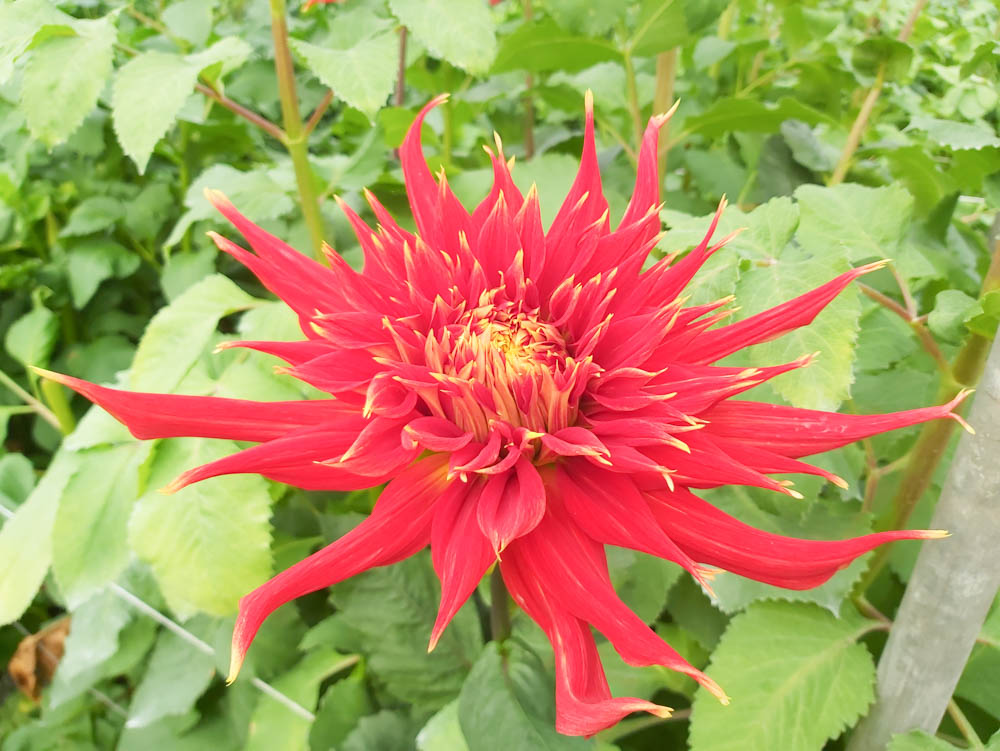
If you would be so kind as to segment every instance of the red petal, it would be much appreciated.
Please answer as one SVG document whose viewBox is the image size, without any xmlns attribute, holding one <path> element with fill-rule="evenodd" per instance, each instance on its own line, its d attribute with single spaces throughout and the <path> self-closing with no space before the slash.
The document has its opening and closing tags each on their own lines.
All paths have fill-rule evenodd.
<svg viewBox="0 0 1000 751">
<path fill-rule="evenodd" d="M 640 551 L 677 563 L 690 573 L 711 592 L 711 588 L 703 571 L 658 525 L 642 495 L 628 476 L 601 470 L 579 460 L 558 469 L 557 481 L 561 499 L 574 522 L 589 536 L 599 542 Z"/>
<path fill-rule="evenodd" d="M 241 599 L 233 636 L 231 666 L 228 681 L 232 682 L 239 671 L 246 653 L 261 624 L 270 613 L 286 602 L 353 576 L 372 567 L 391 564 L 413 554 L 429 543 L 430 525 L 436 501 L 447 486 L 445 458 L 429 457 L 411 467 L 390 483 L 381 494 L 370 516 L 346 535 L 276 576 Z"/>
<path fill-rule="evenodd" d="M 542 480 L 536 468 L 522 455 L 517 461 L 512 472 L 491 475 L 479 500 L 477 516 L 480 528 L 498 556 L 510 542 L 528 533 L 538 525 L 544 515 L 546 504 L 546 494 Z"/>
<path fill-rule="evenodd" d="M 549 511 L 534 532 L 509 547 L 501 563 L 506 578 L 509 567 L 515 572 L 522 572 L 523 579 L 538 580 L 540 572 L 544 572 L 544 596 L 549 599 L 553 608 L 566 611 L 591 624 L 604 634 L 627 663 L 639 666 L 659 664 L 690 676 L 726 702 L 725 695 L 714 681 L 692 666 L 660 638 L 620 600 L 612 587 L 602 545 L 583 533 L 560 506 L 550 500 Z"/>
<path fill-rule="evenodd" d="M 695 559 L 752 579 L 790 589 L 808 589 L 819 585 L 859 556 L 886 542 L 905 539 L 930 539 L 944 536 L 941 532 L 914 530 L 884 532 L 841 541 L 815 541 L 785 537 L 756 529 L 739 521 L 693 494 L 682 489 L 674 491 L 656 491 L 645 494 L 655 517 L 666 533 Z"/>
<path fill-rule="evenodd" d="M 824 452 L 873 435 L 935 419 L 949 418 L 965 423 L 953 410 L 969 395 L 970 391 L 963 391 L 947 404 L 879 415 L 851 415 L 804 409 L 772 404 L 744 401 L 722 402 L 701 416 L 710 423 L 706 429 L 709 434 L 762 447 L 793 458 Z"/>
<path fill-rule="evenodd" d="M 131 392 L 103 387 L 69 376 L 39 369 L 41 375 L 71 388 L 100 406 L 125 425 L 137 439 L 151 439 L 182 436 L 216 438 L 243 441 L 269 441 L 307 427 L 338 423 L 340 431 L 358 430 L 360 415 L 356 407 L 337 400 L 310 400 L 279 402 L 263 402 L 215 397 Z"/>
<path fill-rule="evenodd" d="M 415 444 L 432 451 L 444 451 L 451 452 L 459 450 L 469 444 L 473 437 L 472 433 L 464 431 L 452 422 L 443 418 L 435 417 L 420 417 L 408 423 L 403 430 Z"/>
<path fill-rule="evenodd" d="M 818 313 L 857 277 L 883 267 L 885 262 L 877 262 L 850 270 L 818 288 L 785 303 L 730 325 L 702 333 L 683 353 L 683 360 L 706 365 L 747 346 L 772 340 L 788 332 L 811 323 Z"/>
<path fill-rule="evenodd" d="M 505 560 L 502 564 L 503 575 L 512 596 L 531 618 L 543 628 L 552 644 L 555 658 L 556 676 L 556 730 L 562 734 L 589 736 L 616 723 L 624 716 L 635 711 L 645 711 L 660 717 L 668 717 L 671 709 L 636 698 L 612 698 L 593 637 L 587 624 L 556 605 L 541 586 L 537 572 L 525 569 L 516 562 Z"/>
<path fill-rule="evenodd" d="M 495 558 L 493 550 L 479 528 L 476 511 L 484 482 L 478 479 L 474 484 L 455 482 L 442 497 L 435 509 L 431 535 L 432 562 L 441 582 L 442 591 L 440 606 L 431 636 L 428 651 L 432 651 L 451 619 L 472 593 Z"/>
</svg>

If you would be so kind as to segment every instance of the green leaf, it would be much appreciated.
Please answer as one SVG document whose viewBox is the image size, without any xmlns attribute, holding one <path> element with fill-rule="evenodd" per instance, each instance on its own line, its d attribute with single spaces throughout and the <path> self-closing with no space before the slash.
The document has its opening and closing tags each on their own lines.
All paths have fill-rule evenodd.
<svg viewBox="0 0 1000 751">
<path fill-rule="evenodd" d="M 638 56 L 649 56 L 675 47 L 685 42 L 689 35 L 685 14 L 684 0 L 645 0 L 641 3 L 635 30 L 627 43 L 631 53 Z"/>
<path fill-rule="evenodd" d="M 881 66 L 885 65 L 885 76 L 889 81 L 903 79 L 908 72 L 913 58 L 913 50 L 907 43 L 887 37 L 876 37 L 867 39 L 853 47 L 851 64 L 854 69 L 863 75 L 869 77 L 874 77 Z"/>
<path fill-rule="evenodd" d="M 213 275 L 203 279 L 189 288 L 168 306 L 158 311 L 149 324 L 137 350 L 130 377 L 130 387 L 134 390 L 154 392 L 172 392 L 199 358 L 215 332 L 219 319 L 234 312 L 253 306 L 257 301 L 248 295 L 225 276 Z"/>
<path fill-rule="evenodd" d="M 76 697 L 99 680 L 104 674 L 103 665 L 119 651 L 120 635 L 131 619 L 132 614 L 128 606 L 109 590 L 103 590 L 73 610 L 71 628 L 65 643 L 65 652 L 60 662 L 47 696 L 49 706 L 55 708 Z"/>
<path fill-rule="evenodd" d="M 416 742 L 417 751 L 469 751 L 469 747 L 462 732 L 460 724 L 458 710 L 459 702 L 457 698 L 445 706 L 427 722 L 417 735 Z"/>
<path fill-rule="evenodd" d="M 271 500 L 264 480 L 257 475 L 245 474 L 214 478 L 185 488 L 170 496 L 157 492 L 184 470 L 234 453 L 238 447 L 231 442 L 192 438 L 166 440 L 157 445 L 147 485 L 149 489 L 137 502 L 129 524 L 129 543 L 140 558 L 149 562 L 170 608 L 181 617 L 200 611 L 225 616 L 235 611 L 239 598 L 268 578 L 271 572 L 270 529 L 269 521 Z"/>
<path fill-rule="evenodd" d="M 31 57 L 26 67 L 21 92 L 21 107 L 32 135 L 50 147 L 62 142 L 73 133 L 95 106 L 99 95 L 111 70 L 114 41 L 117 33 L 110 16 L 96 20 L 74 20 L 73 27 L 77 33 L 71 37 L 62 35 L 49 38 L 33 49 Z"/>
<path fill-rule="evenodd" d="M 909 128 L 924 131 L 929 139 L 940 145 L 953 150 L 978 150 L 989 147 L 1000 147 L 1000 140 L 992 129 L 973 124 L 952 120 L 939 119 L 918 115 L 912 119 Z"/>
<path fill-rule="evenodd" d="M 387 710 L 383 710 L 378 713 L 361 718 L 356 727 L 341 746 L 339 751 L 370 751 L 374 749 L 381 751 L 412 751 L 414 746 L 413 729 L 408 719 L 398 713 Z"/>
<path fill-rule="evenodd" d="M 88 303 L 102 282 L 111 277 L 124 278 L 135 272 L 140 264 L 139 256 L 115 242 L 96 240 L 72 248 L 67 255 L 68 280 L 74 307 L 80 310 Z"/>
<path fill-rule="evenodd" d="M 269 696 L 261 695 L 251 721 L 249 738 L 245 747 L 246 751 L 300 751 L 306 747 L 311 722 Z M 321 684 L 325 679 L 356 661 L 355 657 L 346 657 L 328 648 L 318 648 L 301 659 L 292 669 L 271 683 L 275 688 L 310 711 L 315 709 Z"/>
<path fill-rule="evenodd" d="M 792 152 L 793 156 L 798 163 L 812 170 L 819 172 L 828 172 L 833 170 L 839 156 L 839 151 L 833 146 L 820 140 L 810 126 L 798 120 L 790 119 L 782 123 L 780 130 L 782 136 Z"/>
<path fill-rule="evenodd" d="M 981 309 L 977 300 L 958 290 L 943 290 L 936 296 L 934 308 L 928 316 L 927 325 L 935 335 L 949 341 L 955 342 L 960 341 L 965 332 L 965 321 Z"/>
<path fill-rule="evenodd" d="M 488 70 L 496 55 L 495 23 L 488 7 L 479 0 L 389 0 L 389 6 L 392 12 L 417 40 L 421 42 L 434 55 L 472 74 L 484 73 Z"/>
<path fill-rule="evenodd" d="M 124 216 L 124 208 L 120 200 L 107 196 L 94 196 L 84 200 L 74 208 L 67 223 L 60 232 L 61 237 L 81 236 L 97 232 L 111 227 Z"/>
<path fill-rule="evenodd" d="M 262 222 L 279 217 L 290 212 L 295 208 L 295 204 L 285 191 L 263 167 L 245 173 L 228 165 L 218 164 L 210 167 L 200 174 L 187 190 L 184 203 L 188 210 L 174 227 L 163 245 L 168 248 L 179 243 L 190 225 L 196 221 L 207 219 L 219 219 L 219 213 L 207 200 L 204 195 L 206 189 L 221 190 L 247 216 L 256 222 Z"/>
<path fill-rule="evenodd" d="M 374 569 L 337 585 L 332 592 L 332 598 L 339 611 L 338 617 L 362 634 L 363 648 L 371 668 L 395 695 L 420 707 L 436 711 L 454 697 L 481 648 L 481 634 L 478 619 L 470 603 L 466 605 L 456 614 L 433 652 L 426 653 L 430 630 L 437 612 L 440 594 L 437 578 L 425 554 L 418 555 L 392 566 Z"/>
<path fill-rule="evenodd" d="M 140 174 L 144 173 L 146 166 L 156 144 L 170 129 L 184 104 L 193 92 L 199 70 L 198 66 L 180 55 L 152 50 L 138 55 L 119 69 L 112 88 L 112 113 L 115 132 L 124 152 L 133 159 Z"/>
<path fill-rule="evenodd" d="M 974 333 L 991 340 L 996 334 L 1000 320 L 1000 290 L 994 290 L 980 297 L 977 306 L 965 320 L 967 328 Z"/>
<path fill-rule="evenodd" d="M 606 551 L 613 585 L 619 596 L 644 622 L 652 623 L 660 613 L 665 605 L 667 593 L 683 572 L 680 567 L 670 562 L 653 556 L 623 548 L 608 547 Z"/>
<path fill-rule="evenodd" d="M 796 119 L 812 125 L 822 122 L 836 126 L 837 122 L 824 113 L 789 97 L 784 97 L 775 104 L 765 104 L 755 99 L 745 98 L 726 98 L 718 100 L 701 114 L 688 117 L 684 122 L 684 133 L 689 134 L 699 134 L 712 138 L 730 132 L 743 132 L 776 133 L 785 120 Z"/>
<path fill-rule="evenodd" d="M 502 650 L 494 641 L 487 644 L 462 687 L 458 702 L 459 721 L 470 751 L 506 751 L 510 749 L 531 749 L 541 751 L 570 751 L 591 748 L 591 743 L 583 738 L 561 735 L 555 731 L 554 687 L 539 658 L 518 643 L 509 640 Z"/>
<path fill-rule="evenodd" d="M 14 63 L 29 47 L 40 29 L 47 25 L 66 25 L 74 21 L 71 17 L 57 9 L 46 0 L 20 0 L 16 2 L 7 2 L 0 5 L 0 85 L 7 82 L 14 70 Z"/>
<path fill-rule="evenodd" d="M 140 467 L 150 454 L 151 443 L 135 443 L 90 450 L 80 454 L 81 463 L 64 489 L 53 528 L 53 538 L 58 542 L 53 551 L 52 571 L 71 609 L 88 598 L 105 585 L 115 580 L 128 564 L 130 552 L 127 541 L 128 520 L 138 491 Z"/>
<path fill-rule="evenodd" d="M 579 71 L 601 62 L 621 59 L 621 55 L 614 45 L 604 39 L 578 36 L 562 29 L 551 19 L 541 19 L 534 22 L 523 24 L 513 33 L 503 39 L 492 68 L 494 73 L 521 70 L 536 72 L 555 70 L 570 72 Z"/>
<path fill-rule="evenodd" d="M 714 653 L 708 674 L 722 686 L 733 702 L 725 707 L 704 690 L 699 690 L 694 702 L 689 738 L 691 751 L 815 751 L 854 722 L 872 702 L 875 671 L 869 651 L 856 641 L 867 628 L 857 616 L 839 619 L 815 606 L 777 602 L 756 604 L 733 620 Z"/>
<path fill-rule="evenodd" d="M 136 689 L 129 707 L 127 726 L 131 728 L 145 727 L 164 717 L 172 715 L 184 715 L 192 709 L 195 703 L 211 682 L 215 672 L 213 657 L 198 650 L 172 631 L 162 631 L 141 681 Z"/>
<path fill-rule="evenodd" d="M 35 484 L 34 468 L 29 459 L 22 454 L 12 453 L 0 457 L 0 502 L 7 510 L 12 510 L 23 502 L 29 495 Z"/>
<path fill-rule="evenodd" d="M 372 712 L 373 707 L 364 678 L 364 669 L 359 665 L 346 677 L 336 682 L 326 690 L 321 699 L 316 712 L 316 718 L 309 733 L 309 747 L 313 749 L 327 749 L 338 748 L 356 726 L 360 718 Z"/>
<path fill-rule="evenodd" d="M 897 185 L 874 188 L 848 183 L 831 188 L 808 185 L 801 186 L 794 194 L 799 203 L 801 218 L 797 238 L 804 247 L 820 257 L 832 254 L 843 257 L 853 263 L 875 259 L 893 258 L 912 218 L 913 199 L 905 189 Z"/>
<path fill-rule="evenodd" d="M 815 352 L 821 353 L 807 368 L 799 368 L 775 378 L 768 383 L 778 394 L 792 404 L 806 408 L 835 410 L 848 395 L 853 376 L 854 344 L 857 336 L 860 304 L 855 288 L 843 292 L 820 313 L 810 325 L 796 329 L 774 340 L 753 346 L 736 355 L 737 360 L 758 367 L 785 363 Z M 847 265 L 835 251 L 822 255 L 813 255 L 794 245 L 790 245 L 769 265 L 754 267 L 743 273 L 737 285 L 736 300 L 741 305 L 740 318 L 744 319 L 816 288 L 846 269 Z"/>
<path fill-rule="evenodd" d="M 171 33 L 196 46 L 203 45 L 207 40 L 212 30 L 214 0 L 180 0 L 182 1 L 170 3 L 163 11 L 161 18 Z"/>
<path fill-rule="evenodd" d="M 9 354 L 26 368 L 33 365 L 43 367 L 47 365 L 58 336 L 58 322 L 54 314 L 47 308 L 40 305 L 14 322 L 7 331 L 4 344 Z"/>
<path fill-rule="evenodd" d="M 914 730 L 907 733 L 894 735 L 886 750 L 887 751 L 954 751 L 957 747 L 943 740 L 928 734 L 921 730 Z"/>
<path fill-rule="evenodd" d="M 7 624 L 17 620 L 31 603 L 49 568 L 52 558 L 52 528 L 60 497 L 79 461 L 76 455 L 60 452 L 56 456 L 45 475 L 26 500 L 4 524 L 0 532 L 0 624 Z"/>
<path fill-rule="evenodd" d="M 313 73 L 342 100 L 361 111 L 373 122 L 377 112 L 386 102 L 393 90 L 396 78 L 398 38 L 395 32 L 388 31 L 360 41 L 348 49 L 329 49 L 297 40 L 292 41 L 293 48 Z"/>
</svg>

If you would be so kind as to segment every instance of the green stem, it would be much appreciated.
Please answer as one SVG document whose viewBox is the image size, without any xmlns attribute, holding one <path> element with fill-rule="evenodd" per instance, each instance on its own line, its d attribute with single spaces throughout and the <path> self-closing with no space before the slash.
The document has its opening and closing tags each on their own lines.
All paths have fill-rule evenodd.
<svg viewBox="0 0 1000 751">
<path fill-rule="evenodd" d="M 656 73 L 653 110 L 656 115 L 667 112 L 673 102 L 676 78 L 678 53 L 678 48 L 675 47 L 659 54 L 656 60 Z M 665 145 L 669 131 L 669 121 L 661 128 L 659 146 L 658 161 L 660 181 L 666 173 L 667 159 L 667 152 Z"/>
<path fill-rule="evenodd" d="M 628 107 L 632 122 L 634 143 L 637 151 L 641 143 L 643 128 L 637 90 L 636 77 L 631 54 L 627 49 L 624 53 L 624 62 L 626 77 L 626 90 Z"/>
<path fill-rule="evenodd" d="M 975 731 L 972 725 L 954 700 L 948 702 L 947 711 L 971 749 L 985 749 L 984 744 Z"/>
<path fill-rule="evenodd" d="M 491 602 L 490 616 L 491 634 L 493 640 L 499 643 L 504 641 L 511 635 L 511 624 L 509 606 L 509 595 L 501 573 L 499 565 L 497 565 L 492 573 L 490 582 Z"/>
<path fill-rule="evenodd" d="M 25 403 L 28 407 L 56 429 L 61 430 L 61 425 L 59 420 L 53 412 L 41 402 L 24 389 L 12 378 L 2 371 L 0 371 L 0 382 Z"/>
<path fill-rule="evenodd" d="M 57 427 L 63 435 L 67 435 L 75 429 L 76 422 L 68 401 L 65 390 L 59 383 L 42 378 L 40 385 L 42 394 L 49 407 L 57 420 Z"/>
<path fill-rule="evenodd" d="M 291 158 L 296 178 L 302 212 L 310 235 L 313 253 L 317 259 L 322 260 L 323 225 L 319 207 L 317 191 L 309 161 L 307 138 L 299 107 L 292 57 L 290 52 L 285 0 L 270 0 L 271 22 L 276 72 L 284 126 L 284 142 Z"/>
</svg>

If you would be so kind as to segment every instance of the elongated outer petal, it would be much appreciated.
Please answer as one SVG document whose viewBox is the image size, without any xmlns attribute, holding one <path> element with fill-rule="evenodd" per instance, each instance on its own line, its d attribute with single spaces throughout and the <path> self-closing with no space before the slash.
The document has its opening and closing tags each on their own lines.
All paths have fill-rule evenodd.
<svg viewBox="0 0 1000 751">
<path fill-rule="evenodd" d="M 558 470 L 557 481 L 563 503 L 572 518 L 587 535 L 601 543 L 630 548 L 669 560 L 683 567 L 708 588 L 703 572 L 687 554 L 675 544 L 657 523 L 642 495 L 629 476 L 600 469 L 584 461 L 577 460 L 566 464 Z"/>
<path fill-rule="evenodd" d="M 964 422 L 953 411 L 971 392 L 965 389 L 950 401 L 942 405 L 879 415 L 857 415 L 833 413 L 758 402 L 742 401 L 721 402 L 700 416 L 710 423 L 706 429 L 711 434 L 770 450 L 794 458 L 824 452 L 873 435 L 935 419 L 949 418 Z"/>
<path fill-rule="evenodd" d="M 242 441 L 270 441 L 302 428 L 340 422 L 344 431 L 354 431 L 364 425 L 357 408 L 336 400 L 309 400 L 278 402 L 261 402 L 213 397 L 132 392 L 104 387 L 63 374 L 37 369 L 40 375 L 71 388 L 100 406 L 125 425 L 137 439 L 151 439 L 181 436 L 217 438 Z"/>
<path fill-rule="evenodd" d="M 431 456 L 416 463 L 393 479 L 381 494 L 370 516 L 349 533 L 276 576 L 241 599 L 233 635 L 231 664 L 228 682 L 235 680 L 248 649 L 260 626 L 268 615 L 283 604 L 311 592 L 324 588 L 376 566 L 387 565 L 411 556 L 430 542 L 430 527 L 437 501 L 449 485 L 446 477 L 447 459 L 441 456 Z"/>
<path fill-rule="evenodd" d="M 545 513 L 546 501 L 545 489 L 538 471 L 525 456 L 520 456 L 514 465 L 514 470 L 492 476 L 479 500 L 477 514 L 480 529 L 498 556 L 512 541 L 528 533 L 538 525 Z"/>
<path fill-rule="evenodd" d="M 343 425 L 321 426 L 298 431 L 244 450 L 185 472 L 164 489 L 165 492 L 175 492 L 192 483 L 227 474 L 258 473 L 281 482 L 308 489 L 348 490 L 369 487 L 385 481 L 384 476 L 352 471 L 349 465 L 327 466 L 320 463 L 340 457 L 358 436 L 357 426 Z M 409 462 L 416 453 L 412 451 L 400 456 L 399 465 Z M 389 466 L 386 473 L 391 475 L 395 467 Z"/>
<path fill-rule="evenodd" d="M 537 573 L 507 559 L 501 565 L 505 581 L 512 596 L 531 618 L 537 622 L 545 632 L 553 646 L 556 671 L 556 730 L 567 735 L 590 736 L 614 724 L 630 712 L 645 711 L 660 717 L 669 717 L 671 709 L 641 699 L 630 697 L 612 698 L 589 625 L 558 606 L 546 592 Z"/>
<path fill-rule="evenodd" d="M 822 286 L 780 305 L 724 327 L 702 333 L 683 353 L 683 359 L 691 362 L 707 364 L 715 361 L 745 347 L 774 339 L 792 330 L 809 324 L 823 308 L 833 300 L 854 279 L 883 267 L 886 262 L 878 262 L 852 269 L 844 273 Z"/>
<path fill-rule="evenodd" d="M 674 491 L 648 491 L 646 495 L 657 522 L 694 559 L 758 581 L 790 589 L 808 589 L 819 585 L 859 556 L 886 542 L 907 539 L 936 539 L 946 534 L 939 531 L 917 530 L 889 531 L 840 541 L 816 541 L 785 537 L 759 530 L 743 523 L 686 490 L 679 488 Z"/>
<path fill-rule="evenodd" d="M 478 479 L 470 483 L 454 482 L 436 504 L 431 533 L 431 549 L 433 566 L 441 582 L 442 593 L 439 610 L 431 634 L 428 651 L 432 651 L 451 619 L 472 593 L 489 567 L 496 560 L 493 549 L 479 527 L 476 513 L 480 496 L 487 481 Z"/>
<path fill-rule="evenodd" d="M 533 533 L 511 544 L 500 563 L 506 580 L 509 566 L 524 578 L 538 578 L 538 572 L 546 572 L 543 587 L 554 608 L 566 611 L 594 626 L 606 636 L 627 663 L 638 666 L 659 664 L 690 676 L 724 702 L 728 702 L 724 692 L 713 680 L 691 665 L 659 637 L 620 600 L 611 583 L 603 546 L 585 534 L 562 508 L 556 494 L 551 494 L 546 515 Z"/>
</svg>

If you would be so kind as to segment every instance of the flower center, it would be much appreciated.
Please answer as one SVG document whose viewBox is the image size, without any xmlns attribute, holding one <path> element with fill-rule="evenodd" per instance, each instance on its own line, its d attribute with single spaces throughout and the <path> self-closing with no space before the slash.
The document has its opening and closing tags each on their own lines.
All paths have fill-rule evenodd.
<svg viewBox="0 0 1000 751">
<path fill-rule="evenodd" d="M 537 432 L 553 432 L 572 425 L 576 418 L 579 397 L 593 368 L 590 358 L 578 362 L 568 353 L 565 339 L 557 327 L 538 318 L 538 310 L 522 310 L 519 303 L 506 302 L 481 306 L 462 315 L 459 319 L 430 337 L 438 350 L 430 359 L 438 372 L 442 395 L 448 396 L 448 417 L 481 440 L 498 421 Z"/>
</svg>

